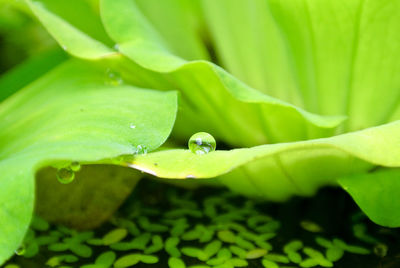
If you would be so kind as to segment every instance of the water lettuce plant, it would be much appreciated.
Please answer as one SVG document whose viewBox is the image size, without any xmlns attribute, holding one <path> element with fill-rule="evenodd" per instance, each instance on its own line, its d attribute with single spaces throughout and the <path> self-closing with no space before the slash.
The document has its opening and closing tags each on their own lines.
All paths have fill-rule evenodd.
<svg viewBox="0 0 400 268">
<path fill-rule="evenodd" d="M 4 99 L 0 105 L 0 186 L 2 193 L 0 197 L 0 263 L 4 262 L 20 244 L 30 222 L 34 201 L 34 175 L 41 167 L 52 166 L 67 169 L 72 161 L 84 164 L 106 163 L 134 168 L 160 178 L 181 179 L 197 185 L 201 183 L 225 186 L 241 194 L 283 202 L 293 195 L 311 196 L 323 185 L 339 185 L 349 192 L 366 214 L 376 223 L 390 227 L 400 226 L 400 203 L 395 199 L 400 191 L 399 174 L 400 113 L 399 98 L 400 79 L 399 46 L 400 5 L 396 0 L 377 1 L 256 0 L 252 1 L 206 0 L 128 0 L 70 1 L 28 0 L 27 5 L 51 35 L 70 56 L 67 60 L 61 55 L 57 65 L 45 58 L 43 72 L 36 72 L 38 79 L 30 78 L 16 87 L 12 78 L 1 83 L 0 99 Z M 230 150 L 201 150 L 202 154 L 178 147 L 196 132 L 206 132 Z M 166 147 L 160 147 L 169 136 L 171 142 Z"/>
</svg>

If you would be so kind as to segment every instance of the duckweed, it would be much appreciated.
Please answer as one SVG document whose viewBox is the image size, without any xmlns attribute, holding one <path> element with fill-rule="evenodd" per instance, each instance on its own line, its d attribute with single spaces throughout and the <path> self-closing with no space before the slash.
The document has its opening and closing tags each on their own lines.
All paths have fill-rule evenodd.
<svg viewBox="0 0 400 268">
<path fill-rule="evenodd" d="M 128 232 L 127 230 L 122 228 L 118 228 L 111 231 L 105 235 L 104 235 L 102 240 L 104 245 L 109 245 L 114 244 L 121 241 L 122 240 L 127 236 Z"/>
<path fill-rule="evenodd" d="M 354 254 L 370 254 L 370 249 L 348 244 L 339 238 L 329 239 L 317 236 L 314 244 L 305 244 L 299 240 L 292 240 L 283 246 L 282 251 L 271 253 L 281 226 L 280 222 L 270 216 L 258 211 L 255 201 L 248 200 L 234 205 L 236 196 L 231 193 L 208 197 L 201 202 L 190 201 L 190 194 L 180 195 L 175 191 L 167 196 L 166 209 L 134 201 L 128 212 L 128 218 L 117 214 L 109 222 L 106 231 L 86 232 L 78 232 L 63 226 L 52 226 L 41 218 L 35 217 L 25 238 L 23 249 L 23 257 L 35 257 L 42 247 L 47 247 L 51 255 L 45 264 L 50 267 L 63 267 L 74 266 L 78 263 L 85 263 L 81 268 L 118 268 L 133 267 L 141 262 L 140 267 L 158 263 L 164 251 L 168 254 L 168 266 L 175 268 L 209 268 L 246 267 L 251 263 L 259 263 L 266 268 L 289 267 L 332 267 L 333 263 L 341 259 L 346 252 Z M 388 250 L 382 243 L 375 246 L 374 253 L 379 256 L 385 256 Z M 93 261 L 89 259 L 94 251 L 97 256 Z M 321 252 L 309 246 L 323 247 Z M 18 268 L 9 263 L 5 268 Z M 360 228 L 358 235 L 363 231 L 366 236 L 366 230 Z M 304 221 L 300 224 L 304 228 Z"/>
</svg>

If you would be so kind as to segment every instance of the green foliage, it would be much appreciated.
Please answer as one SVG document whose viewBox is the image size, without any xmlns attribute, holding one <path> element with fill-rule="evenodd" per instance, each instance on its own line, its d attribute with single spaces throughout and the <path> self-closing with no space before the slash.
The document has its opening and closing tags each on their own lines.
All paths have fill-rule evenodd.
<svg viewBox="0 0 400 268">
<path fill-rule="evenodd" d="M 392 169 L 400 166 L 399 141 L 399 93 L 399 44 L 400 7 L 397 1 L 317 1 L 311 0 L 299 1 L 257 0 L 253 1 L 169 0 L 160 5 L 157 1 L 126 0 L 72 1 L 28 0 L 28 7 L 64 50 L 80 60 L 70 60 L 32 83 L 34 78 L 53 67 L 56 63 L 45 58 L 37 72 L 19 84 L 2 79 L 0 96 L 4 99 L 20 87 L 30 84 L 0 104 L 0 154 L 1 188 L 6 194 L 0 196 L 0 217 L 5 224 L 0 227 L 0 264 L 18 247 L 29 222 L 33 205 L 33 175 L 39 168 L 51 165 L 62 167 L 74 160 L 84 164 L 105 163 L 129 166 L 162 178 L 217 178 L 209 181 L 215 185 L 225 185 L 235 191 L 247 195 L 282 201 L 293 195 L 311 196 L 320 186 L 341 184 L 375 222 L 389 226 L 399 226 L 395 172 L 366 173 L 377 165 Z M 195 132 L 209 132 L 220 142 L 237 149 L 197 155 L 188 150 L 164 148 L 153 153 L 166 139 L 174 127 L 172 137 L 175 142 L 186 140 Z M 178 114 L 176 94 L 170 90 L 180 90 Z M 8 77 L 19 76 L 25 72 L 23 68 Z M 210 183 L 205 180 L 196 180 L 195 184 Z M 188 209 L 178 213 L 197 213 Z M 382 184 L 372 190 L 378 180 Z M 151 228 L 163 227 L 152 224 Z M 268 225 L 259 228 L 274 228 Z"/>
</svg>

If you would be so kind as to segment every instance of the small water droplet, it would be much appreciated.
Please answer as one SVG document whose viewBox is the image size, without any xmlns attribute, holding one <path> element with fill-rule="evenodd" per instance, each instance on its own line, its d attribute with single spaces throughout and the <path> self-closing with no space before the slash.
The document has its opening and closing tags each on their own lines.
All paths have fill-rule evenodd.
<svg viewBox="0 0 400 268">
<path fill-rule="evenodd" d="M 76 172 L 80 170 L 81 168 L 81 166 L 79 162 L 75 161 L 71 162 L 71 163 L 69 167 L 73 172 Z"/>
<path fill-rule="evenodd" d="M 213 136 L 208 133 L 204 132 L 199 132 L 195 134 L 189 139 L 188 146 L 192 153 L 201 154 L 207 154 L 207 153 L 215 151 L 216 147 L 216 142 Z"/>
<path fill-rule="evenodd" d="M 190 174 L 185 177 L 187 178 L 189 179 L 190 178 L 197 178 L 195 177 L 197 176 L 193 175 Z"/>
<path fill-rule="evenodd" d="M 134 155 L 135 154 L 147 154 L 147 150 L 148 151 L 146 146 L 142 145 L 137 145 L 135 149 Z"/>
<path fill-rule="evenodd" d="M 115 50 L 119 51 L 120 48 L 119 44 L 115 44 L 114 47 Z"/>
<path fill-rule="evenodd" d="M 123 82 L 123 80 L 120 74 L 120 73 L 117 72 L 110 69 L 107 69 L 106 73 L 107 75 L 107 79 L 106 83 L 110 85 L 117 86 L 122 84 Z"/>
<path fill-rule="evenodd" d="M 15 250 L 15 254 L 19 256 L 21 256 L 25 254 L 26 250 L 26 249 L 25 245 L 21 245 L 18 249 Z"/>
<path fill-rule="evenodd" d="M 57 170 L 57 178 L 59 182 L 63 184 L 67 184 L 71 183 L 74 179 L 75 178 L 75 174 L 73 170 L 69 168 L 61 168 Z"/>
<path fill-rule="evenodd" d="M 68 50 L 68 47 L 66 45 L 62 45 L 62 49 L 66 51 Z"/>
<path fill-rule="evenodd" d="M 132 124 L 130 124 L 130 128 L 133 129 L 137 128 L 136 127 L 136 125 Z"/>
</svg>

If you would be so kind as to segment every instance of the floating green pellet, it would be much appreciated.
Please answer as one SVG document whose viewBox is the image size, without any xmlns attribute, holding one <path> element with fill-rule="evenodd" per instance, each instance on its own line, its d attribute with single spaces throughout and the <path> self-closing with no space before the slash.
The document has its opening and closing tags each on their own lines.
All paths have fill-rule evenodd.
<svg viewBox="0 0 400 268">
<path fill-rule="evenodd" d="M 263 259 L 262 261 L 262 265 L 266 268 L 279 268 L 279 265 L 273 261 L 267 259 Z"/>
<path fill-rule="evenodd" d="M 51 244 L 48 246 L 48 250 L 58 252 L 65 251 L 69 249 L 69 245 L 64 243 L 53 243 L 55 244 Z"/>
<path fill-rule="evenodd" d="M 49 223 L 40 217 L 39 217 L 35 215 L 32 220 L 30 227 L 35 230 L 40 231 L 47 231 L 49 228 Z"/>
<path fill-rule="evenodd" d="M 277 234 L 275 233 L 266 233 L 264 234 L 259 234 L 258 236 L 258 240 L 262 240 L 263 241 L 269 240 L 275 237 L 276 237 Z"/>
<path fill-rule="evenodd" d="M 290 251 L 285 253 L 287 254 L 287 255 L 290 261 L 294 263 L 300 263 L 302 260 L 302 258 L 300 254 L 295 251 Z"/>
<path fill-rule="evenodd" d="M 141 255 L 139 254 L 130 254 L 119 258 L 114 264 L 114 267 L 117 268 L 123 268 L 130 267 L 140 262 L 141 260 Z"/>
<path fill-rule="evenodd" d="M 23 255 L 26 258 L 31 258 L 35 256 L 39 253 L 39 246 L 36 242 L 32 241 L 34 242 L 28 244 L 25 249 L 25 251 Z"/>
<path fill-rule="evenodd" d="M 215 240 L 211 242 L 204 247 L 203 252 L 205 253 L 206 257 L 205 259 L 200 259 L 203 261 L 205 261 L 212 257 L 221 249 L 222 243 L 221 241 Z"/>
<path fill-rule="evenodd" d="M 177 246 L 180 242 L 180 239 L 177 237 L 169 237 L 165 242 L 165 250 L 170 256 L 178 258 L 182 255 L 177 247 Z"/>
<path fill-rule="evenodd" d="M 319 225 L 314 222 L 306 220 L 304 220 L 300 222 L 300 225 L 304 230 L 315 233 L 322 232 L 323 230 Z"/>
<path fill-rule="evenodd" d="M 265 259 L 275 262 L 284 263 L 286 264 L 290 262 L 290 260 L 285 255 L 273 253 L 268 253 L 268 254 L 264 256 L 264 260 Z"/>
<path fill-rule="evenodd" d="M 205 230 L 202 235 L 199 239 L 199 242 L 202 243 L 206 243 L 212 240 L 214 236 L 215 232 L 216 231 L 209 229 L 211 230 L 207 229 L 209 230 Z"/>
<path fill-rule="evenodd" d="M 3 268 L 20 268 L 20 266 L 16 264 L 8 264 Z"/>
<path fill-rule="evenodd" d="M 151 234 L 149 233 L 144 233 L 139 236 L 135 238 L 130 242 L 129 241 L 130 247 L 130 249 L 139 249 L 143 250 L 145 249 L 147 244 L 150 242 L 151 238 Z M 115 243 L 114 245 L 116 245 Z"/>
<path fill-rule="evenodd" d="M 68 254 L 64 255 L 59 256 L 64 260 L 62 261 L 64 261 L 68 263 L 74 263 L 78 261 L 80 259 L 74 255 Z"/>
<path fill-rule="evenodd" d="M 163 242 L 161 236 L 157 235 L 156 235 L 152 237 L 152 245 L 146 248 L 144 251 L 145 254 L 152 254 L 159 251 L 163 248 Z"/>
<path fill-rule="evenodd" d="M 223 248 L 220 250 L 219 251 L 217 255 L 218 258 L 222 258 L 227 260 L 228 259 L 232 258 L 232 253 L 228 250 L 230 249 L 224 248 Z"/>
<path fill-rule="evenodd" d="M 192 240 L 196 240 L 200 238 L 201 236 L 201 232 L 199 230 L 193 229 L 195 230 L 191 230 L 183 234 L 181 238 L 182 238 L 182 240 L 190 241 Z"/>
<path fill-rule="evenodd" d="M 303 246 L 303 243 L 299 240 L 294 240 L 290 242 L 285 245 L 283 249 L 284 252 L 287 253 L 291 251 L 296 251 L 300 250 Z"/>
<path fill-rule="evenodd" d="M 55 267 L 60 265 L 61 264 L 61 260 L 59 256 L 54 256 L 47 260 L 46 265 L 51 267 Z"/>
<path fill-rule="evenodd" d="M 257 241 L 260 240 L 259 236 L 255 233 L 247 231 L 242 231 L 244 232 L 239 232 L 239 234 L 238 235 L 245 239 L 253 241 Z"/>
<path fill-rule="evenodd" d="M 185 263 L 181 259 L 174 257 L 170 257 L 168 261 L 168 264 L 170 268 L 186 268 L 186 267 Z"/>
<path fill-rule="evenodd" d="M 318 264 L 319 265 L 325 267 L 332 267 L 333 265 L 333 263 L 325 258 L 323 254 L 320 252 L 314 249 L 309 247 L 305 247 L 303 250 L 304 253 L 310 257 L 310 259 L 311 259 L 315 260 Z M 306 260 L 301 263 L 303 263 L 305 262 L 306 264 L 311 263 L 310 264 L 314 262 L 309 261 L 309 259 Z M 305 267 L 307 266 L 302 266 L 300 262 L 300 266 Z"/>
<path fill-rule="evenodd" d="M 342 257 L 344 254 L 344 250 L 340 248 L 336 247 L 331 247 L 326 250 L 326 256 L 327 260 L 332 261 L 330 262 L 335 262 L 342 258 Z"/>
<path fill-rule="evenodd" d="M 141 255 L 140 257 L 140 261 L 147 264 L 154 264 L 158 262 L 159 260 L 157 256 L 151 255 Z"/>
<path fill-rule="evenodd" d="M 319 237 L 319 236 L 315 238 L 316 243 L 321 246 L 327 248 L 329 248 L 334 247 L 333 243 L 330 241 L 322 237 Z"/>
<path fill-rule="evenodd" d="M 85 245 L 81 244 L 71 244 L 69 248 L 73 253 L 81 257 L 87 258 L 91 257 L 92 253 L 92 249 L 89 247 Z"/>
<path fill-rule="evenodd" d="M 226 261 L 226 259 L 224 258 L 220 258 L 217 257 L 210 259 L 205 262 L 209 265 L 212 265 L 214 268 L 216 265 L 220 265 L 225 263 Z"/>
<path fill-rule="evenodd" d="M 255 248 L 255 246 L 250 242 L 238 236 L 237 235 L 235 242 L 238 246 L 243 248 L 246 249 L 251 250 Z"/>
<path fill-rule="evenodd" d="M 191 257 L 198 258 L 198 257 L 202 252 L 202 250 L 197 248 L 191 247 L 183 247 L 182 249 L 181 247 L 181 252 L 185 255 Z"/>
<path fill-rule="evenodd" d="M 237 246 L 233 245 L 231 245 L 230 247 L 229 245 L 229 250 L 234 254 L 238 256 L 239 258 L 244 259 L 246 257 L 247 251 Z"/>
<path fill-rule="evenodd" d="M 262 248 L 268 251 L 272 250 L 273 248 L 271 244 L 267 242 L 263 241 L 256 240 L 255 243 L 258 247 Z"/>
<path fill-rule="evenodd" d="M 116 254 L 115 253 L 111 251 L 107 251 L 99 255 L 96 259 L 95 263 L 96 265 L 100 265 L 103 267 L 111 267 L 111 266 L 114 262 L 116 258 Z"/>
<path fill-rule="evenodd" d="M 238 258 L 233 258 L 227 261 L 227 262 L 233 266 L 236 267 L 248 267 L 248 262 L 245 260 Z"/>
<path fill-rule="evenodd" d="M 127 230 L 122 228 L 118 228 L 111 231 L 104 235 L 102 239 L 104 245 L 109 245 L 114 244 L 121 241 L 122 240 L 127 236 L 128 232 Z"/>
<path fill-rule="evenodd" d="M 260 258 L 266 255 L 268 252 L 267 250 L 259 248 L 258 248 L 251 250 L 246 253 L 246 259 L 255 259 Z"/>
</svg>

